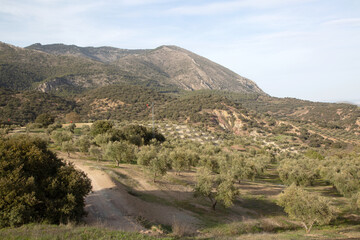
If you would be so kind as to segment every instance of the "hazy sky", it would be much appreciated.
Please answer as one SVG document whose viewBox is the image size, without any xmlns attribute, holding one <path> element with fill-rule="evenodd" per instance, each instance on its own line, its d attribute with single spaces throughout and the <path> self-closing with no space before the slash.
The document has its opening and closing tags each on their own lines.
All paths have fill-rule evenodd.
<svg viewBox="0 0 360 240">
<path fill-rule="evenodd" d="M 219 63 L 241 75 L 252 79 L 266 92 L 273 96 L 282 97 L 293 97 L 317 101 L 347 101 L 360 102 L 360 0 L 205 0 L 68 0 L 0 0 L 0 41 L 23 47 L 39 42 L 43 44 L 58 43 L 73 44 L 81 46 L 112 46 L 122 48 L 153 48 L 163 45 L 178 45 Z"/>
</svg>

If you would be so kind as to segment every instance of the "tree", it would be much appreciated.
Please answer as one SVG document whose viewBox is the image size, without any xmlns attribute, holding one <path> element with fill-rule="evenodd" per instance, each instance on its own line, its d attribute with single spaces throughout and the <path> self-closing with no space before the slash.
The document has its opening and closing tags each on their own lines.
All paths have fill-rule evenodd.
<svg viewBox="0 0 360 240">
<path fill-rule="evenodd" d="M 116 162 L 116 163 L 118 167 L 121 162 L 129 163 L 133 162 L 135 159 L 135 151 L 134 146 L 124 141 L 119 142 L 117 141 L 115 142 L 109 142 L 106 148 L 106 152 L 105 155 Z"/>
<path fill-rule="evenodd" d="M 327 224 L 333 219 L 335 212 L 328 201 L 323 197 L 318 194 L 309 192 L 293 184 L 291 186 L 284 190 L 284 192 L 280 194 L 277 204 L 282 207 L 284 207 L 284 211 L 288 214 L 290 218 L 300 221 L 305 229 L 309 234 L 314 224 Z"/>
<path fill-rule="evenodd" d="M 89 150 L 91 144 L 90 141 L 89 137 L 85 135 L 86 136 L 81 136 L 76 142 L 76 146 L 78 146 L 80 151 L 84 153 L 87 153 Z"/>
<path fill-rule="evenodd" d="M 47 149 L 47 144 L 43 140 L 21 135 L 23 136 L 14 137 L 7 139 L 0 139 L 0 227 L 17 226 L 32 222 L 41 222 L 46 221 L 52 223 L 66 223 L 69 221 L 79 221 L 85 214 L 84 208 L 85 204 L 84 198 L 91 190 L 91 182 L 84 173 L 75 169 L 73 165 L 65 163 L 60 159 L 56 157 L 56 154 Z"/>
<path fill-rule="evenodd" d="M 217 203 L 220 202 L 226 207 L 231 207 L 236 197 L 239 193 L 234 184 L 234 178 L 229 174 L 224 175 L 216 174 L 212 173 L 207 167 L 203 167 L 198 170 L 196 186 L 194 188 L 194 193 L 195 197 L 204 196 L 202 197 L 207 197 L 210 201 L 212 205 L 212 209 L 215 211 Z"/>
<path fill-rule="evenodd" d="M 71 141 L 64 141 L 63 143 L 62 141 L 62 145 L 61 147 L 62 151 L 67 152 L 68 156 L 69 157 L 70 157 L 70 153 L 75 151 L 74 143 Z"/>
<path fill-rule="evenodd" d="M 157 178 L 166 174 L 168 166 L 167 163 L 166 159 L 168 155 L 168 152 L 163 150 L 160 151 L 160 148 L 155 146 L 143 146 L 137 155 L 137 161 L 139 165 L 145 166 L 152 176 L 153 180 L 153 182 L 155 182 Z"/>
<path fill-rule="evenodd" d="M 156 140 L 160 142 L 164 142 L 165 141 L 165 137 L 161 134 L 156 131 L 153 133 L 152 131 L 145 127 L 140 125 L 130 125 L 123 127 L 121 130 L 123 134 L 124 140 L 126 140 L 133 144 L 138 146 L 147 145 L 149 144 L 151 140 L 155 138 Z"/>
<path fill-rule="evenodd" d="M 57 145 L 61 146 L 62 142 L 68 141 L 72 140 L 72 133 L 68 131 L 53 131 L 51 135 L 51 138 L 54 140 Z"/>
<path fill-rule="evenodd" d="M 54 124 L 50 124 L 47 128 L 46 132 L 48 133 L 46 134 L 49 134 L 56 130 L 57 129 L 62 128 L 62 124 L 58 123 L 52 123 Z"/>
<path fill-rule="evenodd" d="M 318 178 L 318 166 L 314 160 L 305 157 L 296 159 L 289 158 L 282 160 L 278 168 L 279 176 L 282 182 L 287 185 L 294 183 L 299 186 L 306 186 L 313 185 L 314 181 Z"/>
<path fill-rule="evenodd" d="M 336 188 L 339 193 L 346 197 L 349 197 L 356 193 L 360 191 L 360 158 L 347 156 L 341 159 L 333 158 L 328 159 L 323 162 L 320 170 L 320 174 L 323 178 L 329 182 Z"/>
<path fill-rule="evenodd" d="M 101 148 L 97 147 L 92 145 L 89 149 L 90 155 L 96 158 L 97 162 L 98 161 L 102 160 L 102 152 Z"/>
<path fill-rule="evenodd" d="M 48 125 L 49 127 L 49 125 L 54 123 L 55 117 L 48 113 L 45 113 L 38 115 L 35 121 L 35 123 L 37 123 L 41 125 L 41 126 L 46 128 Z"/>
<path fill-rule="evenodd" d="M 111 136 L 109 133 L 103 133 L 105 134 L 100 134 L 96 135 L 95 139 L 94 137 L 94 143 L 95 141 L 96 145 L 102 147 L 103 149 L 107 148 L 105 146 L 110 142 Z"/>
<path fill-rule="evenodd" d="M 352 199 L 351 204 L 353 209 L 356 210 L 360 210 L 360 192 L 356 193 L 353 195 L 351 201 Z"/>
<path fill-rule="evenodd" d="M 188 155 L 185 149 L 179 148 L 180 149 L 175 149 L 170 153 L 171 165 L 174 170 L 176 170 L 178 175 L 180 175 L 180 172 L 185 170 L 189 170 L 191 165 L 191 156 Z"/>
<path fill-rule="evenodd" d="M 166 174 L 167 170 L 167 164 L 166 159 L 162 156 L 158 156 L 154 158 L 149 162 L 148 169 L 152 175 L 153 177 L 153 182 L 155 182 L 157 177 L 163 176 Z"/>
<path fill-rule="evenodd" d="M 72 132 L 70 133 L 74 133 L 76 126 L 76 124 L 72 123 L 70 124 L 65 128 L 66 130 Z"/>
<path fill-rule="evenodd" d="M 91 135 L 95 136 L 99 134 L 103 134 L 108 132 L 109 131 L 113 128 L 113 123 L 109 121 L 103 120 L 98 120 L 92 124 L 91 129 L 90 131 Z"/>
</svg>

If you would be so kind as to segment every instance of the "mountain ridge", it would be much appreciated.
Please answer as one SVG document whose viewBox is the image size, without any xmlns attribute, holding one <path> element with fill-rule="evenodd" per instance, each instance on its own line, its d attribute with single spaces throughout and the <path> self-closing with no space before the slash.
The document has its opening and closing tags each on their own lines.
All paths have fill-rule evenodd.
<svg viewBox="0 0 360 240">
<path fill-rule="evenodd" d="M 257 93 L 261 95 L 267 95 L 264 91 L 259 88 L 256 83 L 212 61 L 180 47 L 172 45 L 163 45 L 153 49 L 133 49 L 133 50 L 108 47 L 79 47 L 75 45 L 55 44 L 46 45 L 38 44 L 34 44 L 24 48 L 26 49 L 44 52 L 58 56 L 64 55 L 80 57 L 115 66 L 120 70 L 130 73 L 137 78 L 157 81 L 163 85 L 170 85 L 179 87 L 180 89 L 189 90 L 211 89 L 226 90 L 248 93 Z"/>
</svg>

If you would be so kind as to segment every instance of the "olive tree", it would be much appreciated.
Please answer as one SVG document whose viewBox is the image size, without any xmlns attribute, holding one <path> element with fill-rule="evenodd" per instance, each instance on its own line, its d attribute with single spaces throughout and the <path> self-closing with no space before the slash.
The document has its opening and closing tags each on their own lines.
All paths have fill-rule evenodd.
<svg viewBox="0 0 360 240">
<path fill-rule="evenodd" d="M 53 131 L 51 135 L 51 137 L 55 142 L 57 145 L 61 146 L 62 142 L 64 142 L 72 140 L 72 136 L 73 136 L 71 132 L 67 131 Z"/>
<path fill-rule="evenodd" d="M 195 197 L 200 197 L 200 196 L 208 198 L 210 200 L 212 209 L 215 211 L 218 202 L 222 203 L 226 207 L 231 207 L 236 197 L 239 193 L 235 186 L 235 182 L 233 176 L 229 174 L 218 174 L 214 173 L 209 169 L 205 167 L 202 167 L 198 169 L 197 175 L 197 179 L 196 184 L 194 188 L 194 193 Z"/>
<path fill-rule="evenodd" d="M 166 159 L 168 155 L 168 151 L 162 150 L 159 147 L 151 145 L 149 146 L 143 146 L 137 155 L 137 163 L 140 165 L 144 166 L 146 170 L 148 170 L 152 176 L 153 180 L 153 182 L 155 182 L 157 178 L 167 174 L 168 164 Z"/>
<path fill-rule="evenodd" d="M 277 204 L 282 207 L 284 207 L 284 211 L 288 214 L 290 218 L 300 221 L 308 234 L 310 232 L 314 224 L 328 224 L 334 217 L 335 212 L 333 207 L 332 207 L 327 199 L 323 197 L 316 193 L 309 192 L 300 187 L 293 184 L 291 186 L 284 190 L 284 192 L 280 194 Z"/>
<path fill-rule="evenodd" d="M 354 210 L 360 210 L 360 192 L 353 194 L 352 198 L 351 199 L 351 205 Z"/>
<path fill-rule="evenodd" d="M 133 145 L 128 143 L 124 141 L 118 142 L 120 141 L 115 141 L 117 142 L 109 142 L 106 148 L 106 150 L 105 155 L 112 160 L 116 161 L 117 167 L 122 162 L 126 163 L 130 163 L 134 161 L 135 159 L 135 150 Z"/>
<path fill-rule="evenodd" d="M 88 152 L 91 144 L 90 139 L 88 136 L 84 135 L 82 136 L 78 139 L 76 140 L 75 144 L 79 149 L 81 152 L 86 153 Z"/>
<path fill-rule="evenodd" d="M 89 149 L 89 152 L 91 156 L 95 157 L 97 161 L 98 161 L 102 160 L 102 156 L 103 154 L 101 148 L 97 147 L 98 146 L 91 145 Z"/>
<path fill-rule="evenodd" d="M 191 155 L 188 154 L 185 149 L 179 148 L 180 149 L 175 149 L 171 152 L 169 157 L 171 160 L 171 165 L 174 170 L 176 170 L 177 174 L 180 175 L 180 172 L 183 171 L 188 170 L 190 169 L 192 160 L 191 159 Z"/>
<path fill-rule="evenodd" d="M 360 191 L 360 158 L 356 157 L 351 157 L 349 156 L 341 159 L 331 158 L 323 162 L 320 170 L 320 174 L 323 178 L 329 182 L 336 188 L 339 193 L 346 197 L 350 197 Z"/>
<path fill-rule="evenodd" d="M 307 158 L 303 157 L 298 159 L 292 158 L 283 159 L 280 164 L 278 168 L 279 176 L 282 182 L 287 185 L 294 183 L 299 186 L 311 186 L 318 177 L 318 164 L 312 159 Z"/>
<path fill-rule="evenodd" d="M 62 142 L 61 150 L 65 152 L 67 152 L 68 156 L 69 158 L 70 156 L 70 154 L 71 152 L 75 152 L 76 148 L 75 150 L 74 143 L 71 141 L 64 141 L 66 142 Z"/>
</svg>

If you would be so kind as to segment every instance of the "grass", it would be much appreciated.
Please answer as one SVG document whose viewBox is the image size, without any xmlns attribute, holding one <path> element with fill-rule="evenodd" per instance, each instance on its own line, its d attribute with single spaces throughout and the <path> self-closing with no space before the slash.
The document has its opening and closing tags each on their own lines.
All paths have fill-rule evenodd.
<svg viewBox="0 0 360 240">
<path fill-rule="evenodd" d="M 246 234 L 269 233 L 275 233 L 299 229 L 299 226 L 286 220 L 285 218 L 273 217 L 269 218 L 265 218 L 254 220 L 237 221 L 229 223 L 221 224 L 217 224 L 219 225 L 207 229 L 203 232 L 215 236 L 219 237 L 230 236 L 237 236 Z"/>
<path fill-rule="evenodd" d="M 258 196 L 246 195 L 241 197 L 243 198 L 239 204 L 239 205 L 247 209 L 254 210 L 258 215 L 258 217 L 269 216 L 282 216 L 286 214 L 283 211 L 282 207 L 278 206 L 274 201 L 269 200 L 264 196 Z"/>
<path fill-rule="evenodd" d="M 119 239 L 123 240 L 127 239 L 132 240 L 152 240 L 159 239 L 159 236 L 152 236 L 146 235 L 139 233 L 135 233 L 119 231 L 112 230 L 100 227 L 89 227 L 69 225 L 62 225 L 32 224 L 24 225 L 18 228 L 8 228 L 0 229 L 0 239 L 7 239 L 11 240 L 20 239 L 26 239 L 30 240 L 35 239 L 39 240 L 56 239 L 76 239 L 74 240 L 93 239 L 105 240 L 108 239 Z M 162 239 L 174 239 L 170 237 L 166 237 Z"/>
<path fill-rule="evenodd" d="M 360 225 L 350 225 L 330 228 L 327 226 L 315 226 L 310 234 L 306 234 L 304 229 L 297 225 L 289 221 L 285 218 L 277 217 L 271 217 L 258 220 L 253 220 L 223 224 L 203 230 L 201 234 L 205 235 L 209 239 L 235 239 L 235 237 L 240 240 L 244 239 L 253 240 L 262 240 L 266 239 L 281 240 L 289 240 L 328 239 L 360 239 Z"/>
</svg>

